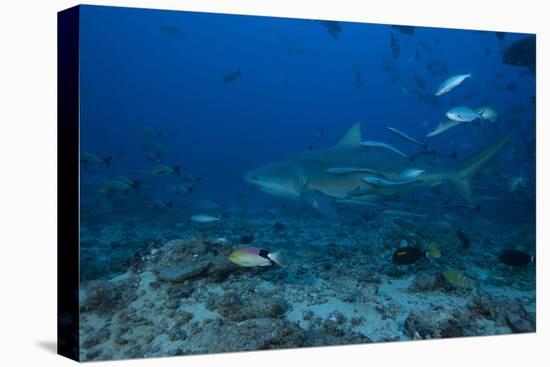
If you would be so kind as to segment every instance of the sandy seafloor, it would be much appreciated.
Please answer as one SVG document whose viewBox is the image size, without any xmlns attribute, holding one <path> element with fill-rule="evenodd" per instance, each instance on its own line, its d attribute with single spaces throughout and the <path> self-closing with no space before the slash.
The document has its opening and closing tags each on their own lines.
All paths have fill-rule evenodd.
<svg viewBox="0 0 550 367">
<path fill-rule="evenodd" d="M 270 349 L 530 332 L 535 331 L 535 264 L 519 268 L 509 268 L 499 263 L 497 257 L 501 248 L 514 247 L 534 253 L 535 231 L 532 221 L 521 226 L 498 224 L 470 211 L 453 213 L 437 219 L 364 214 L 343 222 L 331 221 L 312 211 L 251 208 L 245 211 L 229 206 L 218 223 L 194 223 L 189 218 L 190 212 L 174 210 L 153 210 L 121 215 L 96 208 L 97 213 L 83 217 L 81 232 L 80 346 L 82 360 L 100 360 Z M 226 259 L 233 250 L 247 246 L 263 247 L 282 252 L 284 267 L 240 268 Z M 424 259 L 413 265 L 397 266 L 391 262 L 393 251 L 405 243 L 421 247 L 434 242 L 443 255 L 436 259 Z M 454 287 L 440 275 L 447 270 L 457 270 L 472 281 L 468 287 Z M 472 243 L 468 246 L 456 236 L 458 230 L 464 231 Z"/>
</svg>

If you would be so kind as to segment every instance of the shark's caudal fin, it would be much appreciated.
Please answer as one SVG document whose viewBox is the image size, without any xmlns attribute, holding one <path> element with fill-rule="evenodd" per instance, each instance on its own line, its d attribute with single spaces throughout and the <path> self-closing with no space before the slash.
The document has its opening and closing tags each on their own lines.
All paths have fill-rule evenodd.
<svg viewBox="0 0 550 367">
<path fill-rule="evenodd" d="M 472 181 L 484 166 L 494 158 L 503 146 L 511 141 L 511 132 L 495 143 L 487 147 L 479 152 L 459 163 L 453 170 L 450 175 L 450 179 L 458 191 L 467 202 L 473 205 L 474 204 L 474 200 L 471 187 Z"/>
<path fill-rule="evenodd" d="M 336 144 L 336 146 L 353 145 L 359 145 L 362 139 L 361 130 L 361 126 L 359 122 L 357 122 L 350 127 L 339 140 Z"/>
</svg>

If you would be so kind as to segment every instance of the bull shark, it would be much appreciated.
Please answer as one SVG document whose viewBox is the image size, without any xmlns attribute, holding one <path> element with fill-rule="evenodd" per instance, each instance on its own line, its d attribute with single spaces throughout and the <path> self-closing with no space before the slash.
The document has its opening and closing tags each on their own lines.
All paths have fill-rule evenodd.
<svg viewBox="0 0 550 367">
<path fill-rule="evenodd" d="M 245 181 L 268 194 L 288 199 L 305 201 L 322 214 L 333 219 L 339 218 L 334 205 L 338 203 L 371 204 L 379 200 L 404 197 L 422 187 L 433 188 L 444 183 L 452 183 L 458 192 L 468 204 L 475 205 L 475 200 L 472 191 L 472 181 L 484 166 L 494 159 L 503 146 L 511 140 L 511 134 L 507 134 L 499 140 L 459 163 L 452 168 L 436 168 L 420 162 L 415 162 L 385 149 L 367 149 L 361 146 L 362 135 L 360 123 L 355 123 L 345 133 L 336 144 L 323 150 L 308 151 L 291 155 L 285 159 L 267 164 L 249 172 L 244 177 Z M 336 175 L 328 173 L 336 167 L 349 167 L 349 166 L 372 170 L 388 180 L 403 180 L 402 173 L 408 170 L 423 170 L 422 174 L 407 182 L 397 185 L 375 185 L 368 183 L 373 180 L 363 180 L 368 174 L 359 170 L 350 170 L 349 174 Z M 351 198 L 349 192 L 360 192 L 365 194 Z"/>
</svg>

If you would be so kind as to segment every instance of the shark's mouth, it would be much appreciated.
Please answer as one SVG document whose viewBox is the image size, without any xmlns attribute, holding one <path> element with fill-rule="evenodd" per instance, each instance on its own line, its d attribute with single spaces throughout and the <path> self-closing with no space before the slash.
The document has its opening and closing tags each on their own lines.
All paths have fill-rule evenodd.
<svg viewBox="0 0 550 367">
<path fill-rule="evenodd" d="M 261 186 L 260 189 L 263 192 L 270 195 L 281 197 L 294 200 L 299 200 L 301 197 L 300 193 L 295 190 L 291 189 L 287 187 L 279 186 Z"/>
<path fill-rule="evenodd" d="M 257 187 L 264 193 L 275 196 L 295 200 L 300 200 L 302 190 L 305 186 L 306 180 L 303 169 L 294 163 L 284 162 L 284 164 L 277 163 L 261 167 L 246 174 L 244 178 L 246 182 Z"/>
<path fill-rule="evenodd" d="M 258 185 L 258 177 L 253 174 L 253 172 L 248 172 L 250 173 L 245 174 L 244 179 L 247 183 L 254 185 Z"/>
</svg>

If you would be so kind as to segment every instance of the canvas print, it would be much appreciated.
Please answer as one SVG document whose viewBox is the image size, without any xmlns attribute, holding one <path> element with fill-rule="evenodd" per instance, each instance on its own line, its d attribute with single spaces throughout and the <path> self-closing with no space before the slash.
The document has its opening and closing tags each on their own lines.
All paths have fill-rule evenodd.
<svg viewBox="0 0 550 367">
<path fill-rule="evenodd" d="M 79 80 L 79 269 L 77 329 L 78 359 L 88 361 L 353 344 L 534 332 L 536 328 L 535 301 L 535 101 L 535 34 L 317 20 L 89 6 L 78 7 Z"/>
</svg>

